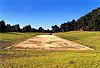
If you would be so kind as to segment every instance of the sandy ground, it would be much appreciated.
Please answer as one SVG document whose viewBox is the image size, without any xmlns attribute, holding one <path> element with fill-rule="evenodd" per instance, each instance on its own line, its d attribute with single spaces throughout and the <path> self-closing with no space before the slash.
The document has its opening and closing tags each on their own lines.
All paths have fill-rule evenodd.
<svg viewBox="0 0 100 68">
<path fill-rule="evenodd" d="M 12 46 L 15 48 L 23 48 L 28 49 L 26 48 L 35 49 L 42 50 L 40 49 L 53 50 L 94 50 L 90 48 L 77 43 L 64 39 L 57 37 L 53 35 L 38 35 L 38 36 L 31 38 L 17 45 Z"/>
</svg>

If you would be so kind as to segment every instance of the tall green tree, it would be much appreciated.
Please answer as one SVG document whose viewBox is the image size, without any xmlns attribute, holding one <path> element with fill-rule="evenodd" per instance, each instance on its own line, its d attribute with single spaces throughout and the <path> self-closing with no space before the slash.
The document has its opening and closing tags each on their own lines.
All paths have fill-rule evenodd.
<svg viewBox="0 0 100 68">
<path fill-rule="evenodd" d="M 41 27 L 39 27 L 38 31 L 40 32 L 44 32 L 44 29 Z"/>
<path fill-rule="evenodd" d="M 15 30 L 16 32 L 20 32 L 20 25 L 18 24 L 15 25 Z"/>
<path fill-rule="evenodd" d="M 4 20 L 0 21 L 0 32 L 6 32 L 6 26 Z"/>
<path fill-rule="evenodd" d="M 6 30 L 7 32 L 11 32 L 11 25 L 9 24 L 6 25 Z"/>
<path fill-rule="evenodd" d="M 54 25 L 56 26 L 52 26 L 52 31 L 55 32 L 60 32 L 61 31 L 59 27 L 60 26 Z"/>
<path fill-rule="evenodd" d="M 23 27 L 22 32 L 32 32 L 32 30 L 31 25 L 25 25 L 27 26 Z"/>
</svg>

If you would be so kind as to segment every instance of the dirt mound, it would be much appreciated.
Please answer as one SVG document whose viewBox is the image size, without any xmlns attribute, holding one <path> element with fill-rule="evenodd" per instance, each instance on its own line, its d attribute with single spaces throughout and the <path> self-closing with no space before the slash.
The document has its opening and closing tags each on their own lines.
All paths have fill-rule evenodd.
<svg viewBox="0 0 100 68">
<path fill-rule="evenodd" d="M 53 50 L 94 50 L 90 48 L 77 43 L 67 40 L 61 38 L 51 35 L 38 35 L 38 36 L 31 38 L 17 45 L 13 46 L 15 48 L 25 48 L 25 49 L 29 48 L 33 49 L 37 49 L 42 50 L 40 49 Z"/>
</svg>

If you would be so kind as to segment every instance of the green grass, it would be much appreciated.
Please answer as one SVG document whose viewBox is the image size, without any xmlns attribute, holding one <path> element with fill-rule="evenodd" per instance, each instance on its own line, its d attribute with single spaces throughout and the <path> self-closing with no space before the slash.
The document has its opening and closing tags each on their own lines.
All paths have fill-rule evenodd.
<svg viewBox="0 0 100 68">
<path fill-rule="evenodd" d="M 56 51 L 42 50 L 38 51 L 40 50 L 16 50 L 10 49 L 12 50 L 6 50 L 4 49 L 0 50 L 0 68 L 100 68 L 100 47 L 99 43 L 97 46 L 96 41 L 99 42 L 98 38 L 100 34 L 100 32 L 67 32 L 65 33 L 58 33 L 54 35 L 56 35 L 63 38 L 75 41 L 75 42 L 79 42 L 80 43 L 85 44 L 87 43 L 87 46 L 89 46 L 93 48 L 95 48 L 95 50 L 93 51 Z M 95 40 L 95 44 L 91 45 L 90 44 L 92 43 L 87 41 L 90 41 L 90 38 Z M 25 34 L 27 37 L 31 37 L 29 36 L 28 36 Z M 83 41 L 86 43 L 82 43 Z M 3 36 L 2 33 L 1 35 Z M 86 40 L 87 39 L 89 40 Z"/>
<path fill-rule="evenodd" d="M 38 51 L 32 50 L 18 51 L 9 50 L 7 51 L 2 51 L 0 52 L 0 56 L 1 60 L 0 61 L 1 67 L 8 68 L 8 67 L 13 68 L 17 68 L 15 67 L 19 68 L 23 67 L 24 68 L 24 67 L 29 68 L 68 68 L 66 67 L 73 68 L 100 68 L 100 54 L 96 53 L 94 53 L 87 51 L 88 52 L 84 51 L 80 52 L 78 51 Z"/>
<path fill-rule="evenodd" d="M 67 32 L 65 33 L 61 33 L 55 34 L 56 36 L 66 39 L 76 42 L 82 44 L 86 46 L 88 46 L 94 49 L 99 51 L 100 53 L 100 32 Z"/>
<path fill-rule="evenodd" d="M 0 33 L 0 49 L 2 49 L 8 46 L 13 44 L 17 44 L 23 41 L 36 35 L 40 33 L 25 33 L 13 32 L 9 32 L 7 33 Z M 42 34 L 41 32 L 40 34 Z"/>
</svg>

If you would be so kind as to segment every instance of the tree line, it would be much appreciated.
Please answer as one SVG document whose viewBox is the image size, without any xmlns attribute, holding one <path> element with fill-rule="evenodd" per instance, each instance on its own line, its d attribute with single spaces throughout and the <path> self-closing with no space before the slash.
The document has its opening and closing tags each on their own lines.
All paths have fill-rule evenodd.
<svg viewBox="0 0 100 68">
<path fill-rule="evenodd" d="M 54 32 L 60 32 L 73 31 L 81 31 L 79 30 L 84 31 L 100 31 L 100 8 L 98 7 L 97 9 L 93 9 L 92 11 L 85 15 L 81 17 L 77 20 L 73 19 L 73 20 L 69 22 L 69 21 L 61 24 L 60 26 L 54 25 L 56 26 L 52 26 L 53 33 Z"/>
<path fill-rule="evenodd" d="M 100 8 L 99 8 L 92 10 L 92 11 L 85 15 L 81 17 L 77 20 L 73 19 L 74 20 L 63 23 L 59 26 L 57 25 L 51 26 L 52 30 L 46 29 L 48 30 L 45 30 L 41 27 L 40 27 L 37 29 L 31 27 L 31 25 L 27 25 L 25 26 L 21 29 L 19 24 L 16 24 L 12 26 L 9 24 L 5 25 L 5 23 L 2 19 L 2 21 L 0 21 L 0 32 L 59 32 L 74 31 L 80 31 L 78 30 L 87 31 L 100 31 Z"/>
<path fill-rule="evenodd" d="M 21 29 L 19 24 L 12 25 L 12 26 L 9 24 L 6 25 L 4 20 L 1 20 L 0 23 L 0 32 L 50 32 L 50 30 L 49 29 L 45 30 L 41 27 L 40 27 L 37 29 L 31 27 L 31 25 L 27 25 L 25 26 Z"/>
</svg>

